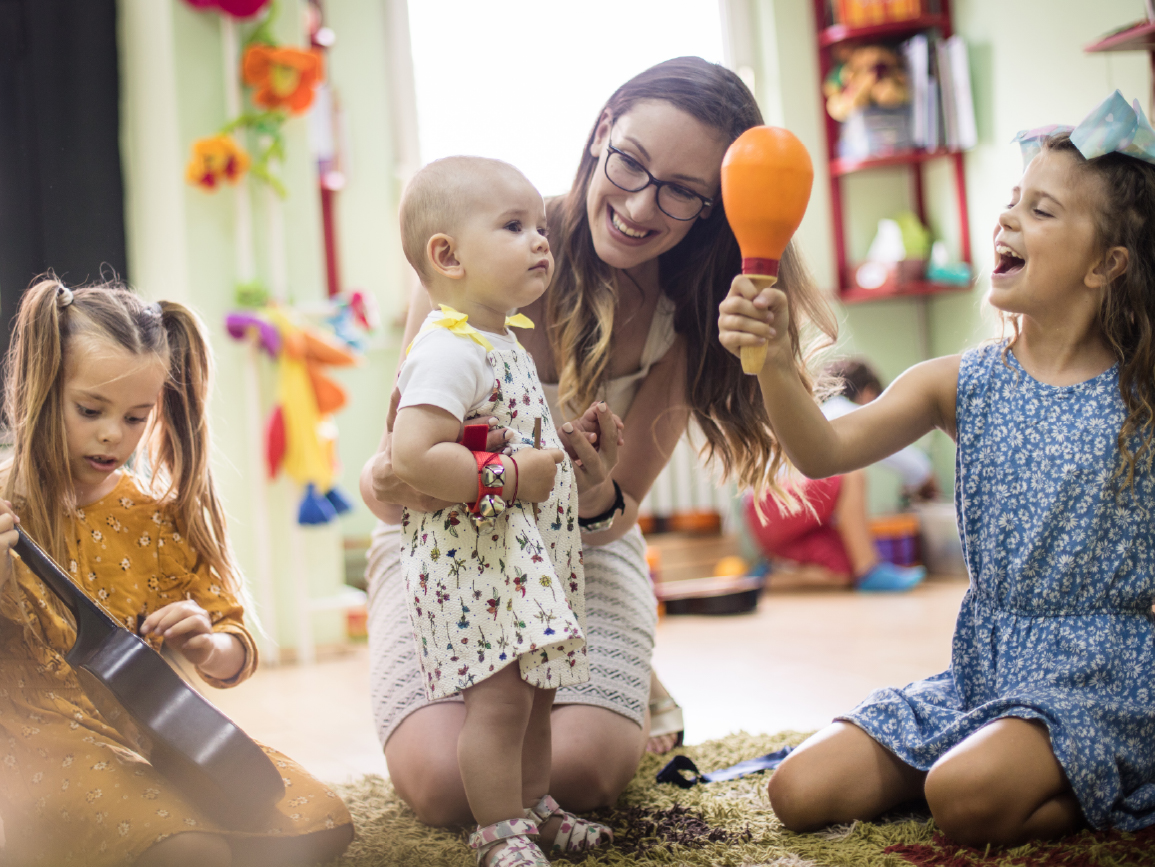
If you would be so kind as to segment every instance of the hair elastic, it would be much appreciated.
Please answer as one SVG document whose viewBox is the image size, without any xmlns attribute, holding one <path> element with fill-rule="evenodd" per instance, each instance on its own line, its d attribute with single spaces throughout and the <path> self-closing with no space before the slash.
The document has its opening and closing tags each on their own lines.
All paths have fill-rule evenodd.
<svg viewBox="0 0 1155 867">
<path fill-rule="evenodd" d="M 74 294 L 69 288 L 59 283 L 56 295 L 56 303 L 57 307 L 62 309 L 68 307 L 74 301 Z"/>
</svg>

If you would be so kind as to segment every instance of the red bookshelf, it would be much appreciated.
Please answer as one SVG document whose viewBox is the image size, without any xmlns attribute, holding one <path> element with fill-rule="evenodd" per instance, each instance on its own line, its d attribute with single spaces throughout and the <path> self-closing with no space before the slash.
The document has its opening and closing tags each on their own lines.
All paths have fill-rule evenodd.
<svg viewBox="0 0 1155 867">
<path fill-rule="evenodd" d="M 868 42 L 900 40 L 919 32 L 934 28 L 950 30 L 949 15 L 937 14 L 920 16 L 912 19 L 864 27 L 852 28 L 838 23 L 824 28 L 819 33 L 819 46 L 828 48 L 843 42 L 854 41 Z"/>
<path fill-rule="evenodd" d="M 1141 50 L 1155 50 L 1155 23 L 1144 20 L 1127 26 L 1108 34 L 1085 48 L 1086 52 L 1099 52 Z"/>
<path fill-rule="evenodd" d="M 842 179 L 854 173 L 894 167 L 908 167 L 911 176 L 913 191 L 913 209 L 923 223 L 927 224 L 923 186 L 922 165 L 931 160 L 947 160 L 952 163 L 960 234 L 959 247 L 962 260 L 972 265 L 968 210 L 966 197 L 964 156 L 961 151 L 949 149 L 934 150 L 910 149 L 858 159 L 846 159 L 838 157 L 839 125 L 827 112 L 821 86 L 834 64 L 833 49 L 839 45 L 881 42 L 895 43 L 921 32 L 937 29 L 944 39 L 952 34 L 950 0 L 939 0 L 939 12 L 901 21 L 856 28 L 833 23 L 828 19 L 828 0 L 813 0 L 819 61 L 819 87 L 820 109 L 825 122 L 826 142 L 826 167 L 830 183 L 831 209 L 838 280 L 837 295 L 845 304 L 904 297 L 923 297 L 949 292 L 968 291 L 969 287 L 925 281 L 907 283 L 894 290 L 863 290 L 855 286 L 852 277 L 856 263 L 849 262 L 846 247 Z"/>
<path fill-rule="evenodd" d="M 1152 72 L 1152 93 L 1149 98 L 1149 113 L 1155 105 L 1155 22 L 1144 20 L 1125 26 L 1114 31 L 1085 47 L 1085 52 L 1090 53 L 1141 50 L 1147 51 Z"/>
</svg>

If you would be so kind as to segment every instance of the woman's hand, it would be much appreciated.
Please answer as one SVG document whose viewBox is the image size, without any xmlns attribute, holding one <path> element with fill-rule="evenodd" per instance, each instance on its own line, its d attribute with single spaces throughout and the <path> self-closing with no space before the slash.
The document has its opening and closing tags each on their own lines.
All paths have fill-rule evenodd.
<svg viewBox="0 0 1155 867">
<path fill-rule="evenodd" d="M 395 388 L 392 393 L 386 424 L 386 434 L 379 452 L 370 460 L 370 468 L 373 497 L 381 503 L 403 506 L 420 511 L 435 511 L 455 504 L 429 496 L 420 492 L 397 477 L 392 463 L 392 434 L 402 392 Z M 502 452 L 513 433 L 506 428 L 496 427 L 496 419 L 491 419 L 487 450 L 495 452 Z"/>
<path fill-rule="evenodd" d="M 149 615 L 138 629 L 142 637 L 150 635 L 160 636 L 167 645 L 178 651 L 202 672 L 220 680 L 229 680 L 239 673 L 244 664 L 245 651 L 238 639 L 227 633 L 214 633 L 208 613 L 195 601 L 188 599 L 166 605 Z"/>
<path fill-rule="evenodd" d="M 7 581 L 11 574 L 12 567 L 11 550 L 18 540 L 18 534 L 15 527 L 19 524 L 19 519 L 12 508 L 12 504 L 5 500 L 0 500 L 0 584 Z"/>
<path fill-rule="evenodd" d="M 593 401 L 582 416 L 570 423 L 574 428 L 583 433 L 585 437 L 592 445 L 595 450 L 600 450 L 601 427 L 598 407 L 605 404 L 600 401 Z M 617 429 L 617 447 L 624 445 L 623 431 L 625 426 L 623 421 L 615 414 L 611 413 Z M 562 426 L 557 429 L 560 438 L 565 445 L 569 436 Z M 575 462 L 579 460 L 578 455 L 570 449 L 567 444 L 566 452 Z"/>
<path fill-rule="evenodd" d="M 605 402 L 597 402 L 580 419 L 564 424 L 558 431 L 574 463 L 574 468 L 579 495 L 583 495 L 583 511 L 590 499 L 606 499 L 607 504 L 613 501 L 612 485 L 607 484 L 618 459 L 618 447 L 623 444 L 621 421 L 609 408 Z M 609 488 L 609 497 L 598 497 L 595 491 L 599 488 Z M 599 509 L 590 514 L 598 514 L 606 508 Z"/>
<path fill-rule="evenodd" d="M 789 306 L 785 292 L 775 287 L 758 288 L 748 276 L 737 275 L 732 282 L 730 292 L 719 306 L 719 333 L 721 345 L 738 357 L 743 346 L 767 346 L 767 360 L 794 366 L 789 338 Z"/>
</svg>

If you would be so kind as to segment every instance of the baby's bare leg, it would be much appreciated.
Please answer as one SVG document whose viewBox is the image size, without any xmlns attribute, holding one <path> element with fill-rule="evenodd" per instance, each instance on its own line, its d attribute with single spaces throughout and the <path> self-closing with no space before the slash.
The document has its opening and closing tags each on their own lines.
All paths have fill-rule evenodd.
<svg viewBox="0 0 1155 867">
<path fill-rule="evenodd" d="M 466 714 L 458 742 L 458 760 L 466 794 L 474 818 L 481 827 L 501 821 L 523 817 L 523 750 L 528 726 L 534 706 L 535 689 L 521 679 L 517 661 L 463 692 Z"/>
<path fill-rule="evenodd" d="M 556 689 L 535 689 L 533 691 L 533 704 L 523 743 L 522 764 L 523 806 L 534 807 L 548 791 L 551 773 L 552 745 L 551 716 Z"/>
<path fill-rule="evenodd" d="M 1062 767 L 1055 758 L 1046 726 L 1037 720 L 1006 718 L 989 723 L 945 754 L 931 769 L 926 780 L 926 796 L 936 823 L 952 840 L 972 846 L 996 845 L 1015 846 L 1033 839 L 1050 839 L 1074 832 L 1086 823 Z"/>
<path fill-rule="evenodd" d="M 768 792 L 774 812 L 787 828 L 796 832 L 809 832 L 828 825 L 870 819 L 895 806 L 921 796 L 926 774 L 907 765 L 858 727 L 850 723 L 836 722 L 811 737 L 789 756 L 770 778 Z"/>
</svg>

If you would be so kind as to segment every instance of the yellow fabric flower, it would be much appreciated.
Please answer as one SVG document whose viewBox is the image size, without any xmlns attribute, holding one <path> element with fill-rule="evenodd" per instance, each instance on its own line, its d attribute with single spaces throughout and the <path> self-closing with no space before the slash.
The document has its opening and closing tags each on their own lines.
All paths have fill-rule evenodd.
<svg viewBox="0 0 1155 867">
<path fill-rule="evenodd" d="M 250 166 L 250 158 L 247 152 L 228 135 L 219 134 L 197 140 L 192 147 L 192 156 L 186 168 L 186 181 L 210 191 L 215 191 L 222 180 L 234 185 Z"/>
</svg>

